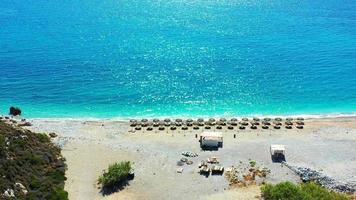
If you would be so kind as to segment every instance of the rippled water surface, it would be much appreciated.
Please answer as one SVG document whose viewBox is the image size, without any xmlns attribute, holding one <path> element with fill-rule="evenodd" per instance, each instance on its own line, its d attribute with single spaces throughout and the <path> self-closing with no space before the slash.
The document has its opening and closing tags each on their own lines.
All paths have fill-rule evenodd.
<svg viewBox="0 0 356 200">
<path fill-rule="evenodd" d="M 17 0 L 0 0 L 0 113 L 6 113 L 9 106 L 14 105 L 20 106 L 28 117 L 115 117 L 179 115 L 186 116 L 211 115 L 245 115 L 266 114 L 271 115 L 345 113 L 356 113 L 356 1 L 352 0 L 147 0 Z"/>
</svg>

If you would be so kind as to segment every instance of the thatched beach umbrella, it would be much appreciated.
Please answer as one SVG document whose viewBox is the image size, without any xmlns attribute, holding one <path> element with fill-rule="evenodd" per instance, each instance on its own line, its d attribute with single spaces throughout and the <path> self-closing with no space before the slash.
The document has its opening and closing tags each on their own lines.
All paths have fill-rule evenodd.
<svg viewBox="0 0 356 200">
<path fill-rule="evenodd" d="M 204 122 L 204 119 L 202 118 L 198 118 L 197 121 L 200 122 Z"/>
<path fill-rule="evenodd" d="M 147 120 L 149 119 L 145 119 L 145 118 L 140 121 L 144 123 L 149 121 Z"/>
<path fill-rule="evenodd" d="M 188 130 L 188 127 L 186 126 L 182 126 L 182 128 L 180 129 L 184 130 Z"/>
<path fill-rule="evenodd" d="M 279 121 L 274 121 L 273 123 L 278 126 L 282 125 L 283 124 Z"/>
<path fill-rule="evenodd" d="M 233 122 L 237 122 L 239 120 L 237 118 L 233 118 L 229 121 Z"/>
<path fill-rule="evenodd" d="M 191 123 L 193 122 L 193 119 L 190 119 L 190 118 L 186 120 L 186 122 Z"/>
<path fill-rule="evenodd" d="M 253 121 L 257 121 L 256 122 L 261 120 L 257 117 L 253 117 Z"/>
<path fill-rule="evenodd" d="M 172 124 L 169 122 L 164 122 L 165 127 L 166 126 L 170 126 Z"/>
<path fill-rule="evenodd" d="M 243 120 L 241 121 L 245 121 L 245 122 L 249 121 L 249 119 L 245 117 L 241 119 Z"/>
<path fill-rule="evenodd" d="M 293 121 L 293 118 L 289 117 L 285 119 L 288 121 Z"/>
<path fill-rule="evenodd" d="M 252 125 L 250 128 L 253 129 L 257 129 L 257 126 Z"/>
<path fill-rule="evenodd" d="M 160 122 L 160 120 L 156 118 L 151 121 L 158 123 L 156 122 Z"/>
<path fill-rule="evenodd" d="M 198 122 L 198 126 L 204 126 L 204 122 Z"/>
<path fill-rule="evenodd" d="M 272 124 L 268 121 L 262 121 L 262 124 L 266 125 L 270 125 Z"/>
<path fill-rule="evenodd" d="M 153 127 L 158 127 L 160 124 L 161 123 L 155 122 L 153 123 Z"/>
<path fill-rule="evenodd" d="M 234 121 L 235 122 L 231 122 L 232 127 L 233 126 L 237 126 L 238 124 L 238 123 Z"/>
<path fill-rule="evenodd" d="M 282 121 L 282 118 L 277 117 L 276 119 L 275 117 L 275 121 L 279 121 L 278 122 Z"/>
<path fill-rule="evenodd" d="M 222 122 L 226 122 L 227 121 L 226 118 L 220 118 L 219 121 Z"/>
<path fill-rule="evenodd" d="M 290 121 L 286 121 L 285 124 L 289 126 L 293 125 L 294 124 Z"/>
<path fill-rule="evenodd" d="M 216 121 L 215 118 L 210 118 L 209 121 L 211 122 L 215 122 Z"/>
<path fill-rule="evenodd" d="M 166 123 L 171 122 L 171 120 L 167 118 L 163 120 L 165 121 L 163 122 L 168 122 Z"/>
<path fill-rule="evenodd" d="M 271 121 L 271 118 L 267 117 L 262 120 L 266 121 Z"/>
<path fill-rule="evenodd" d="M 131 124 L 132 123 L 137 122 L 137 120 L 135 119 L 130 119 Z"/>
<path fill-rule="evenodd" d="M 296 123 L 299 125 L 304 125 L 304 122 L 302 121 L 297 121 Z"/>
<path fill-rule="evenodd" d="M 248 124 L 248 122 L 244 121 L 243 121 L 239 123 L 242 125 L 245 126 L 249 125 Z"/>
<path fill-rule="evenodd" d="M 138 125 L 138 123 L 137 122 L 133 122 L 129 125 L 132 127 L 134 127 Z"/>
<path fill-rule="evenodd" d="M 253 121 L 252 120 L 251 125 L 255 125 L 255 126 L 259 125 L 259 122 L 255 121 Z"/>
<path fill-rule="evenodd" d="M 176 122 L 183 122 L 183 120 L 178 118 L 179 119 L 175 119 Z"/>
<path fill-rule="evenodd" d="M 300 121 L 304 121 L 304 118 L 302 117 L 298 117 L 297 120 Z"/>
</svg>

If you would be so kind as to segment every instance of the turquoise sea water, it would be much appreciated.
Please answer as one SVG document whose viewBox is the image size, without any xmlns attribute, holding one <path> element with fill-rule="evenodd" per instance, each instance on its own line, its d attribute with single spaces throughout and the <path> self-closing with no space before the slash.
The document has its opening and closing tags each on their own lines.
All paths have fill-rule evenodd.
<svg viewBox="0 0 356 200">
<path fill-rule="evenodd" d="M 176 115 L 184 116 L 219 115 L 279 115 L 356 113 L 356 0 L 350 0 L 89 0 L 0 0 L 0 113 L 6 114 L 11 104 L 22 108 L 26 117 L 99 117 L 165 116 Z"/>
</svg>

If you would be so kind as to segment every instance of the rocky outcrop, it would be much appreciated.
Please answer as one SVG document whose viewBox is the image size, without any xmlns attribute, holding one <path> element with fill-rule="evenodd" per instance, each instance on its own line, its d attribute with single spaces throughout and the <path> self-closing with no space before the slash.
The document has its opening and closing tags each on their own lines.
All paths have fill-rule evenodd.
<svg viewBox="0 0 356 200">
<path fill-rule="evenodd" d="M 13 116 L 16 116 L 21 115 L 21 111 L 22 112 L 20 108 L 16 107 L 12 107 L 14 106 L 10 107 L 10 109 L 9 114 Z"/>
</svg>

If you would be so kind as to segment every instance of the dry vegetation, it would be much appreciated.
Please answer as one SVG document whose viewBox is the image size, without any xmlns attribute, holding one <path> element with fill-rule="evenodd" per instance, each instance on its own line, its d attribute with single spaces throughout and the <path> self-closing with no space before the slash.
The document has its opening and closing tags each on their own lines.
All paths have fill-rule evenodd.
<svg viewBox="0 0 356 200">
<path fill-rule="evenodd" d="M 51 200 L 68 199 L 68 194 L 64 189 L 65 173 L 66 167 L 59 148 L 52 144 L 48 136 L 44 134 L 32 133 L 32 132 L 11 126 L 0 121 L 0 199 L 4 199 L 9 198 L 9 195 L 17 199 L 46 199 Z"/>
</svg>

